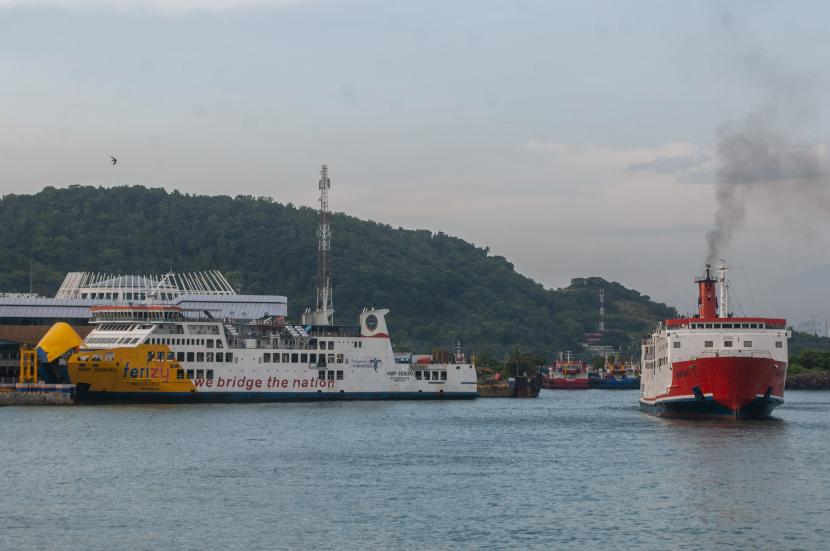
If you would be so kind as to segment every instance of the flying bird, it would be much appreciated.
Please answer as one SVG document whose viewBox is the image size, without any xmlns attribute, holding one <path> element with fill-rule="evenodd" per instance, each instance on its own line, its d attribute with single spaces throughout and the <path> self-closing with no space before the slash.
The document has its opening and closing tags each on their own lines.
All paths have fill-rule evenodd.
<svg viewBox="0 0 830 551">
<path fill-rule="evenodd" d="M 116 165 L 117 161 L 116 157 L 110 156 L 111 163 L 112 165 Z"/>
</svg>

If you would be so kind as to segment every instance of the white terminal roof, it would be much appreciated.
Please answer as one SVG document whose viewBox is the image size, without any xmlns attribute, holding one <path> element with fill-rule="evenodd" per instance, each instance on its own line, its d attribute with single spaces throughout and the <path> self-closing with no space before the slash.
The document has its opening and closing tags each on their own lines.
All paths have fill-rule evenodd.
<svg viewBox="0 0 830 551">
<path fill-rule="evenodd" d="M 287 316 L 287 300 L 286 296 L 270 295 L 198 295 L 192 294 L 179 296 L 163 303 L 177 305 L 186 311 L 190 310 L 207 311 L 215 318 L 256 319 L 271 316 Z M 0 321 L 4 318 L 43 319 L 91 319 L 90 307 L 98 305 L 129 304 L 128 302 L 87 299 L 42 298 L 0 298 Z M 153 302 L 136 301 L 131 304 L 145 304 Z"/>
<path fill-rule="evenodd" d="M 238 295 L 219 271 L 210 271 L 143 276 L 131 275 L 111 275 L 86 272 L 69 272 L 55 298 L 21 294 L 0 294 L 0 320 L 12 318 L 19 320 L 56 319 L 91 319 L 90 307 L 98 305 L 161 304 L 171 304 L 181 307 L 186 314 L 188 310 L 207 311 L 215 318 L 258 319 L 265 317 L 287 315 L 287 297 L 278 295 Z"/>
</svg>

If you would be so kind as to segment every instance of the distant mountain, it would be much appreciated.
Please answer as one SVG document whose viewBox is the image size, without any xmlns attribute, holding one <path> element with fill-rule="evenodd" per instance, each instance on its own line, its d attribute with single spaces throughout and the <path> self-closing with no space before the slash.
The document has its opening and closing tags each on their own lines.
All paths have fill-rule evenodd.
<svg viewBox="0 0 830 551">
<path fill-rule="evenodd" d="M 28 290 L 31 265 L 35 292 L 52 295 L 67 271 L 98 271 L 114 273 L 157 273 L 220 268 L 244 293 L 276 293 L 288 296 L 290 315 L 295 319 L 314 298 L 317 216 L 313 209 L 279 204 L 268 198 L 187 195 L 140 187 L 99 188 L 74 186 L 66 189 L 47 188 L 34 195 L 6 195 L 0 199 L 0 291 Z M 574 279 L 566 289 L 550 290 L 516 272 L 511 262 L 482 248 L 440 232 L 400 229 L 336 213 L 332 218 L 335 321 L 354 324 L 362 306 L 390 307 L 390 324 L 396 348 L 428 351 L 437 346 L 450 349 L 459 339 L 467 350 L 503 356 L 514 346 L 547 358 L 561 350 L 579 350 L 585 332 L 595 331 L 598 323 L 598 290 L 606 289 L 606 344 L 637 347 L 638 338 L 660 320 L 673 316 L 675 311 L 619 284 L 592 277 Z"/>
</svg>

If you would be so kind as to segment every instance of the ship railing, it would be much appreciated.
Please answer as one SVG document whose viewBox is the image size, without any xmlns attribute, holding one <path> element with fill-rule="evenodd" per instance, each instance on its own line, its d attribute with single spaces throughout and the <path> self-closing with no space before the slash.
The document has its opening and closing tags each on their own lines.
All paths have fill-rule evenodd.
<svg viewBox="0 0 830 551">
<path fill-rule="evenodd" d="M 705 351 L 693 356 L 693 359 L 698 358 L 727 357 L 742 357 L 765 358 L 772 358 L 772 354 L 768 351 L 738 349 L 734 350 L 721 350 Z"/>
</svg>

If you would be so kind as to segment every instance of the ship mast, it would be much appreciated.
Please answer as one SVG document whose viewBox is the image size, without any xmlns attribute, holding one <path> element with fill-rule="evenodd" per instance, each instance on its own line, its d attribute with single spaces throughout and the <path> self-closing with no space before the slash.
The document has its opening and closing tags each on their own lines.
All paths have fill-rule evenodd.
<svg viewBox="0 0 830 551">
<path fill-rule="evenodd" d="M 725 318 L 729 317 L 728 302 L 728 283 L 726 278 L 727 270 L 723 259 L 721 259 L 718 271 L 718 279 L 720 295 L 720 309 L 719 318 Z"/>
<path fill-rule="evenodd" d="M 331 235 L 329 221 L 328 192 L 331 186 L 327 167 L 324 163 L 321 169 L 321 177 L 319 182 L 320 198 L 318 241 L 317 275 L 316 288 L 316 306 L 313 312 L 306 312 L 303 317 L 303 323 L 315 325 L 332 325 L 334 312 L 331 282 Z"/>
</svg>

